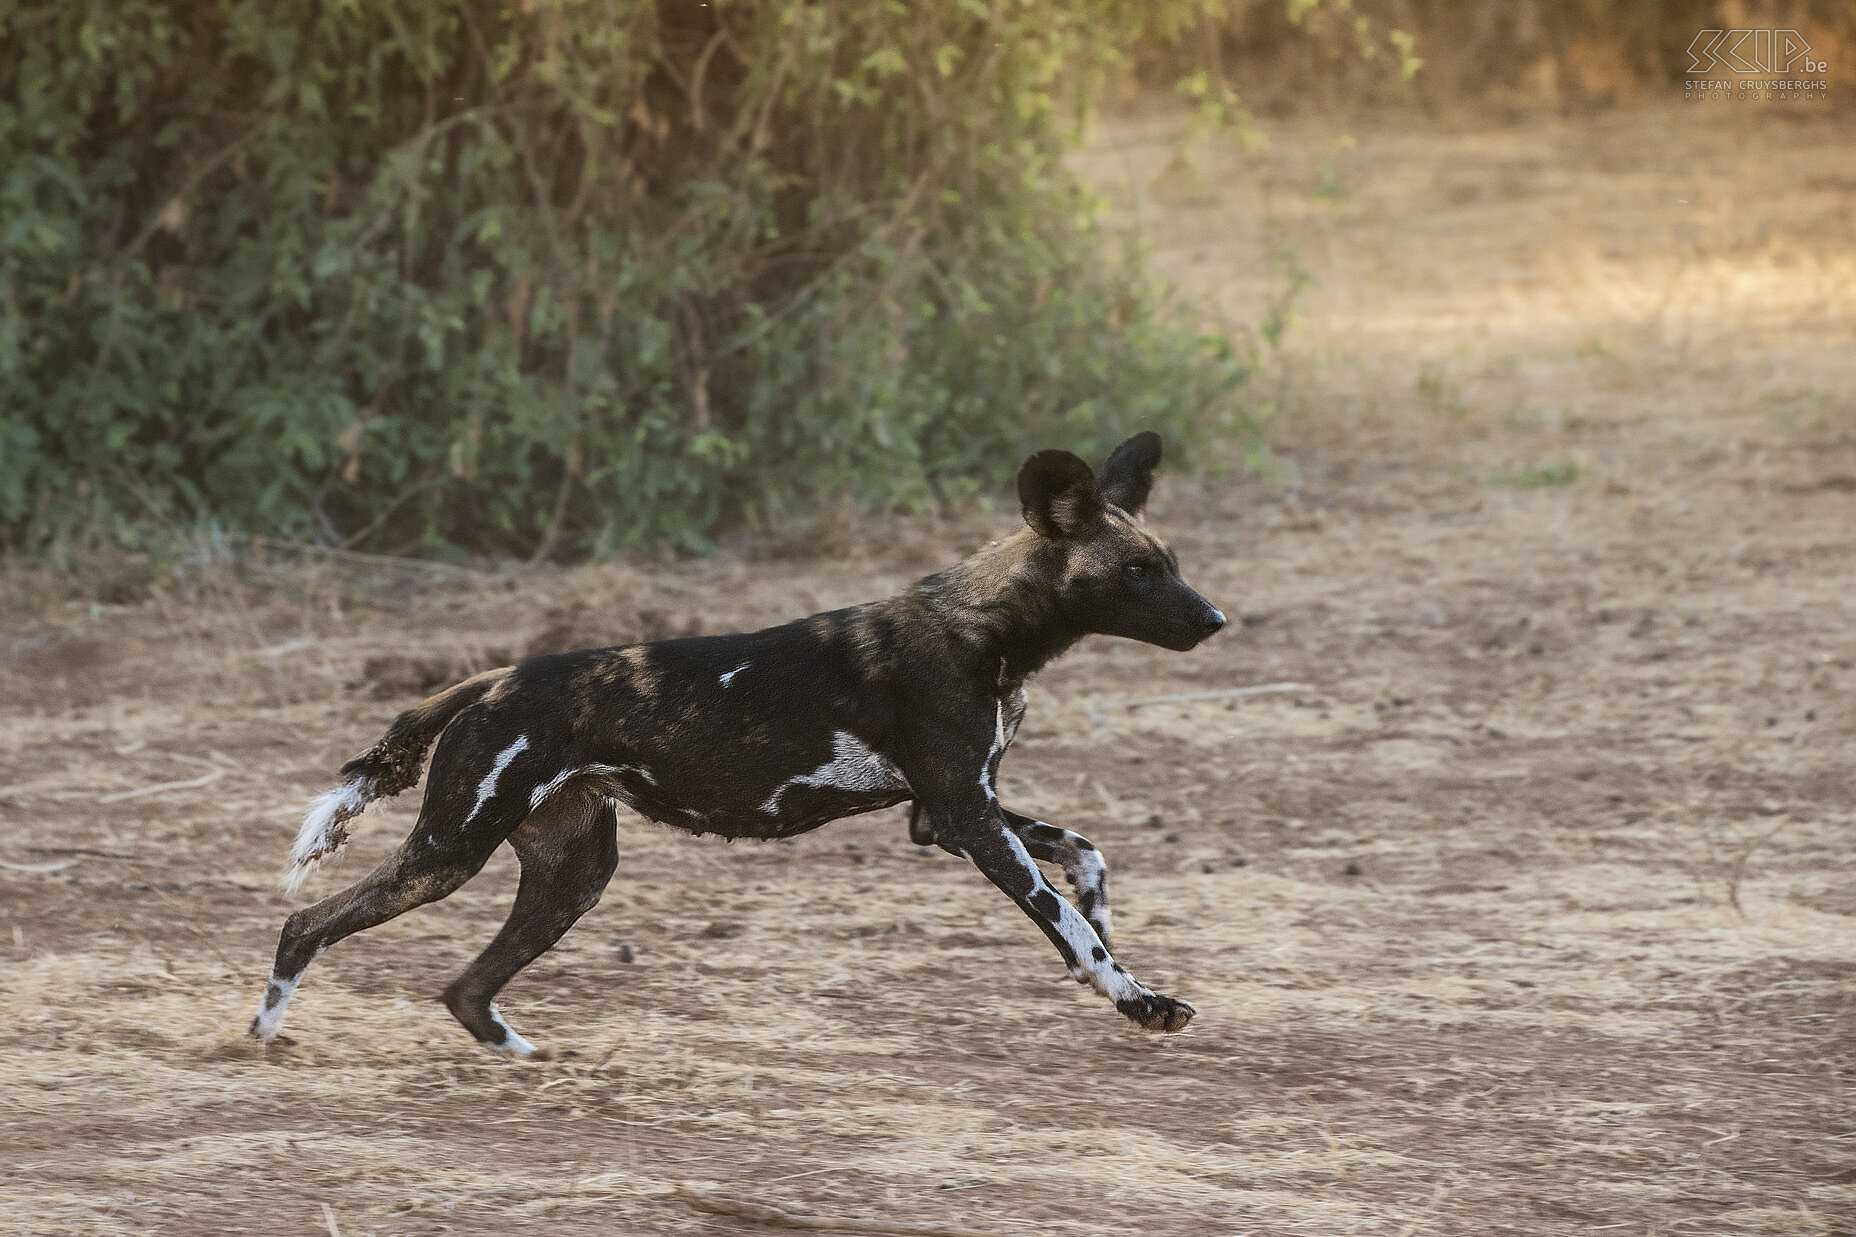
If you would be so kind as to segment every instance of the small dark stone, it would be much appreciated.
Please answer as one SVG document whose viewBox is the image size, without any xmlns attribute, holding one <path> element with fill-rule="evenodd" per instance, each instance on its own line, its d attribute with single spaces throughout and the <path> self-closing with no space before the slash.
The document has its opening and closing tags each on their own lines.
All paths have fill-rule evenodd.
<svg viewBox="0 0 1856 1237">
<path fill-rule="evenodd" d="M 1348 876 L 1358 876 L 1362 874 L 1362 868 L 1358 862 L 1350 861 L 1344 866 L 1343 873 Z"/>
<path fill-rule="evenodd" d="M 717 921 L 711 923 L 704 928 L 700 935 L 708 939 L 731 939 L 741 934 L 741 925 L 724 921 Z"/>
<path fill-rule="evenodd" d="M 1179 833 L 1175 832 L 1170 832 L 1165 835 L 1163 840 L 1167 843 L 1177 843 L 1180 839 Z"/>
<path fill-rule="evenodd" d="M 1409 707 L 1413 702 L 1412 698 L 1401 696 L 1393 696 L 1390 703 L 1395 707 Z"/>
<path fill-rule="evenodd" d="M 1147 819 L 1146 826 L 1150 828 L 1161 828 L 1164 824 L 1164 817 L 1158 813 L 1153 813 Z"/>
<path fill-rule="evenodd" d="M 1779 723 L 1779 718 L 1775 716 L 1769 716 L 1766 721 L 1766 725 L 1769 727 L 1775 726 Z"/>
<path fill-rule="evenodd" d="M 1817 717 L 1817 714 L 1815 709 L 1807 711 L 1805 715 L 1805 721 L 1815 721 Z"/>
<path fill-rule="evenodd" d="M 1241 868 L 1247 866 L 1247 859 L 1242 856 L 1237 856 L 1232 859 L 1233 866 Z"/>
<path fill-rule="evenodd" d="M 624 964 L 630 964 L 636 961 L 636 951 L 630 943 L 623 943 L 618 948 L 617 952 L 618 960 Z"/>
</svg>

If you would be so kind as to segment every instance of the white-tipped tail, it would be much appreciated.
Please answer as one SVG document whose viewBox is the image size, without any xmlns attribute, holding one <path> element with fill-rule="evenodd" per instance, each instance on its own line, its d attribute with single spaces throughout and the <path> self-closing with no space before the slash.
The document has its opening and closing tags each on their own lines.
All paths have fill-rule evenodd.
<svg viewBox="0 0 1856 1237">
<path fill-rule="evenodd" d="M 311 800 L 309 810 L 290 853 L 290 866 L 282 881 L 282 889 L 293 893 L 301 886 L 322 859 L 339 852 L 347 840 L 346 822 L 362 812 L 370 800 L 368 778 L 358 777 Z"/>
</svg>

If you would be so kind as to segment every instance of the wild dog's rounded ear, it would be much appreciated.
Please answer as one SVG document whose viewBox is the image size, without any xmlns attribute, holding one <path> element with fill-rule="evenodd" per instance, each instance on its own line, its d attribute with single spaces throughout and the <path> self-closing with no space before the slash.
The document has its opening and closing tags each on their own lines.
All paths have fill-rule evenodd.
<svg viewBox="0 0 1856 1237">
<path fill-rule="evenodd" d="M 1154 472 L 1162 457 L 1162 439 L 1154 431 L 1144 431 L 1123 442 L 1110 456 L 1101 470 L 1099 486 L 1103 499 L 1131 514 L 1140 514 L 1150 494 Z"/>
<path fill-rule="evenodd" d="M 1073 535 L 1101 513 L 1103 507 L 1094 476 L 1086 463 L 1073 453 L 1062 450 L 1045 450 L 1033 454 L 1022 466 L 1017 477 L 1017 486 L 1026 523 L 1046 537 L 1061 538 Z"/>
</svg>

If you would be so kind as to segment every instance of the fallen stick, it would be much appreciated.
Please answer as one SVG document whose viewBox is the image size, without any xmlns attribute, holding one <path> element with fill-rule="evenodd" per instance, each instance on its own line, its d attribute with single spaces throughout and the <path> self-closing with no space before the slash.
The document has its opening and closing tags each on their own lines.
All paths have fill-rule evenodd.
<svg viewBox="0 0 1856 1237">
<path fill-rule="evenodd" d="M 1280 682 L 1239 688 L 1159 696 L 1124 702 L 1124 708 L 1129 710 L 1152 705 L 1189 702 L 1216 699 L 1229 699 L 1284 692 L 1312 690 L 1309 685 L 1292 682 Z"/>
<path fill-rule="evenodd" d="M 0 861 L 0 869 L 26 873 L 50 873 L 60 871 L 74 865 L 78 860 L 72 859 L 48 864 L 21 864 L 5 861 Z"/>
<path fill-rule="evenodd" d="M 991 1233 L 961 1227 L 872 1219 L 868 1220 L 820 1216 L 738 1198 L 699 1191 L 686 1183 L 679 1183 L 673 1195 L 693 1209 L 747 1219 L 766 1225 L 814 1231 L 871 1234 L 892 1237 L 997 1237 Z"/>
<path fill-rule="evenodd" d="M 157 784 L 99 797 L 98 804 L 110 804 L 126 800 L 172 791 L 202 787 L 217 781 L 224 776 L 225 770 L 216 766 L 209 772 L 195 779 Z"/>
<path fill-rule="evenodd" d="M 137 855 L 133 853 L 82 847 L 63 847 L 30 846 L 25 849 L 38 854 L 79 856 L 121 860 L 139 863 L 145 862 Z"/>
</svg>

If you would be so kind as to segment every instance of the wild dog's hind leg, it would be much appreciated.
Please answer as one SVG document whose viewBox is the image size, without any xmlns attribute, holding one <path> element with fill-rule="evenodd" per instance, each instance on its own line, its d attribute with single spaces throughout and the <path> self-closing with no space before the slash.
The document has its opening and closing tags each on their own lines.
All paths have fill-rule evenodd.
<svg viewBox="0 0 1856 1237">
<path fill-rule="evenodd" d="M 514 975 L 554 945 L 582 915 L 595 906 L 617 865 L 616 812 L 610 800 L 568 788 L 545 801 L 508 837 L 522 864 L 518 893 L 508 920 L 488 947 L 442 995 L 449 1010 L 482 1044 L 494 1050 L 520 1056 L 532 1056 L 536 1048 L 504 1022 L 491 1000 Z"/>
<path fill-rule="evenodd" d="M 477 873 L 502 839 L 499 832 L 487 837 L 476 831 L 443 848 L 432 843 L 433 832 L 423 813 L 418 826 L 403 845 L 359 882 L 289 916 L 281 932 L 273 968 L 259 1010 L 249 1029 L 251 1036 L 268 1043 L 276 1036 L 289 1002 L 308 964 L 341 939 L 388 921 L 409 910 L 446 897 Z"/>
<path fill-rule="evenodd" d="M 1111 920 L 1106 890 L 1107 866 L 1101 853 L 1086 837 L 1007 810 L 1003 813 L 1007 823 L 1033 858 L 1062 866 L 1068 881 L 1076 892 L 1080 908 L 1104 946 L 1109 945 Z"/>
<path fill-rule="evenodd" d="M 512 761 L 528 747 L 525 735 L 512 743 L 493 733 L 481 705 L 454 720 L 435 751 L 420 814 L 411 834 L 395 853 L 355 884 L 289 916 L 280 935 L 273 971 L 249 1033 L 263 1042 L 274 1038 L 303 971 L 314 958 L 345 937 L 376 926 L 414 908 L 446 897 L 475 875 L 529 809 L 527 792 L 497 794 Z"/>
</svg>

